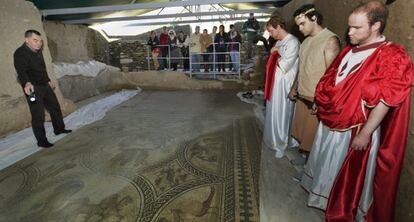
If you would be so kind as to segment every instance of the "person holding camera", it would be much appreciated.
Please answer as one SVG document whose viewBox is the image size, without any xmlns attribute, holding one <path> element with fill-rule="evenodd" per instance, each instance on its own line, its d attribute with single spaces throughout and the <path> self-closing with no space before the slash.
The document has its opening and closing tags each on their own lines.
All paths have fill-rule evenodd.
<svg viewBox="0 0 414 222">
<path fill-rule="evenodd" d="M 50 115 L 55 134 L 69 133 L 73 130 L 66 130 L 59 103 L 54 92 L 55 86 L 50 80 L 48 76 L 45 63 L 42 52 L 43 41 L 40 32 L 33 30 L 27 30 L 25 33 L 25 42 L 14 52 L 14 64 L 17 74 L 18 81 L 20 82 L 26 95 L 32 119 L 32 128 L 39 147 L 47 148 L 54 145 L 47 140 L 44 125 L 45 115 L 44 110 L 46 109 Z"/>
</svg>

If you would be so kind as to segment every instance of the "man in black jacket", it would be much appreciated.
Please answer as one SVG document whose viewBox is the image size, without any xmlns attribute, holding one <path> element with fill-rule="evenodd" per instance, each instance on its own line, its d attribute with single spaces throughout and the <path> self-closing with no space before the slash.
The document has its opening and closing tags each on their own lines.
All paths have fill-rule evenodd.
<svg viewBox="0 0 414 222">
<path fill-rule="evenodd" d="M 14 65 L 17 72 L 18 79 L 26 95 L 32 117 L 32 128 L 39 147 L 47 148 L 54 145 L 47 140 L 44 126 L 45 114 L 44 112 L 45 108 L 50 114 L 55 134 L 70 133 L 72 130 L 65 129 L 61 109 L 55 94 L 53 90 L 55 87 L 48 76 L 42 52 L 42 47 L 43 41 L 40 33 L 35 30 L 29 30 L 25 32 L 25 43 L 16 50 L 14 54 Z"/>
</svg>

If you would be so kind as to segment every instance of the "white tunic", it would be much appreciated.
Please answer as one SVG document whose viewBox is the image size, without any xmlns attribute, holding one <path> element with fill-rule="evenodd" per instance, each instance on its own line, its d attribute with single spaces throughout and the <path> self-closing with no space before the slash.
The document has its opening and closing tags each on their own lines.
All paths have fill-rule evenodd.
<svg viewBox="0 0 414 222">
<path fill-rule="evenodd" d="M 266 109 L 264 125 L 263 142 L 264 145 L 276 151 L 275 157 L 284 157 L 284 153 L 288 145 L 291 123 L 294 110 L 294 103 L 288 99 L 288 94 L 295 79 L 298 72 L 298 68 L 299 60 L 298 55 L 300 42 L 292 35 L 288 34 L 284 39 L 277 42 L 276 46 L 281 57 L 280 58 L 276 71 L 274 81 L 274 85 L 271 99 L 266 104 Z"/>
<path fill-rule="evenodd" d="M 351 139 L 351 130 L 343 131 L 335 131 L 327 127 L 321 122 L 318 128 L 309 158 L 304 170 L 304 174 L 302 178 L 301 184 L 309 193 L 308 205 L 325 210 L 332 186 L 339 171 L 347 155 Z M 379 145 L 380 135 L 380 128 L 378 127 L 372 135 L 372 142 L 368 162 L 363 191 L 360 202 L 357 217 L 357 221 L 364 221 L 363 217 L 369 208 L 372 198 L 372 190 L 376 161 L 376 156 Z M 342 61 L 338 69 L 338 74 L 336 80 L 336 85 L 360 68 L 366 58 L 374 52 L 376 48 L 373 48 L 357 52 L 349 51 Z"/>
</svg>

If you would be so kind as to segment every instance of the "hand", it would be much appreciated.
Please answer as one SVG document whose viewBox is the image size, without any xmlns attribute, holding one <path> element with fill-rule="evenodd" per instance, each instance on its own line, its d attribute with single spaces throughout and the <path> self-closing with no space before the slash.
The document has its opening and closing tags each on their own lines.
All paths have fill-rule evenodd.
<svg viewBox="0 0 414 222">
<path fill-rule="evenodd" d="M 316 115 L 317 113 L 318 108 L 316 104 L 317 103 L 313 103 L 311 113 L 311 115 Z"/>
<path fill-rule="evenodd" d="M 356 135 L 351 144 L 351 148 L 355 149 L 356 150 L 364 150 L 366 149 L 368 144 L 370 140 L 370 134 L 365 133 L 362 131 Z"/>
<path fill-rule="evenodd" d="M 271 53 L 279 51 L 277 50 L 279 49 L 275 46 L 273 47 L 272 47 L 270 51 Z"/>
<path fill-rule="evenodd" d="M 24 87 L 24 91 L 26 95 L 30 95 L 33 91 L 34 93 L 34 86 L 29 82 L 27 82 Z"/>
<path fill-rule="evenodd" d="M 54 82 L 53 84 L 50 80 L 48 83 L 50 87 L 54 90 L 56 88 L 54 84 Z"/>
<path fill-rule="evenodd" d="M 293 101 L 296 101 L 297 95 L 298 95 L 297 90 L 293 89 L 292 88 L 288 95 L 288 98 Z"/>
</svg>

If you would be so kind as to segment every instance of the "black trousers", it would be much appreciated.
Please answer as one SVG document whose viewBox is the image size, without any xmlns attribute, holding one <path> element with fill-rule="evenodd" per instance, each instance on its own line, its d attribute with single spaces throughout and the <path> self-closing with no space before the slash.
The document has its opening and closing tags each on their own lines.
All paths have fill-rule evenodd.
<svg viewBox="0 0 414 222">
<path fill-rule="evenodd" d="M 167 59 L 168 55 L 168 47 L 166 46 L 162 46 L 161 49 L 161 57 L 164 57 L 158 60 L 161 62 L 160 65 L 161 69 L 168 68 L 168 63 Z"/>
<path fill-rule="evenodd" d="M 224 54 L 219 54 L 215 57 L 217 57 L 216 62 L 220 64 L 217 65 L 219 73 L 220 72 L 222 68 L 224 72 L 225 70 L 225 65 L 224 63 L 226 59 L 226 55 Z M 222 51 L 218 51 L 218 53 L 223 53 Z"/>
<path fill-rule="evenodd" d="M 48 85 L 34 85 L 34 91 L 36 99 L 36 102 L 31 102 L 27 99 L 29 106 L 32 118 L 32 127 L 33 131 L 38 143 L 43 143 L 47 141 L 44 124 L 45 118 L 45 108 L 49 112 L 52 122 L 53 127 L 55 132 L 61 131 L 65 129 L 63 118 L 59 103 L 55 94 L 51 87 Z"/>
</svg>

